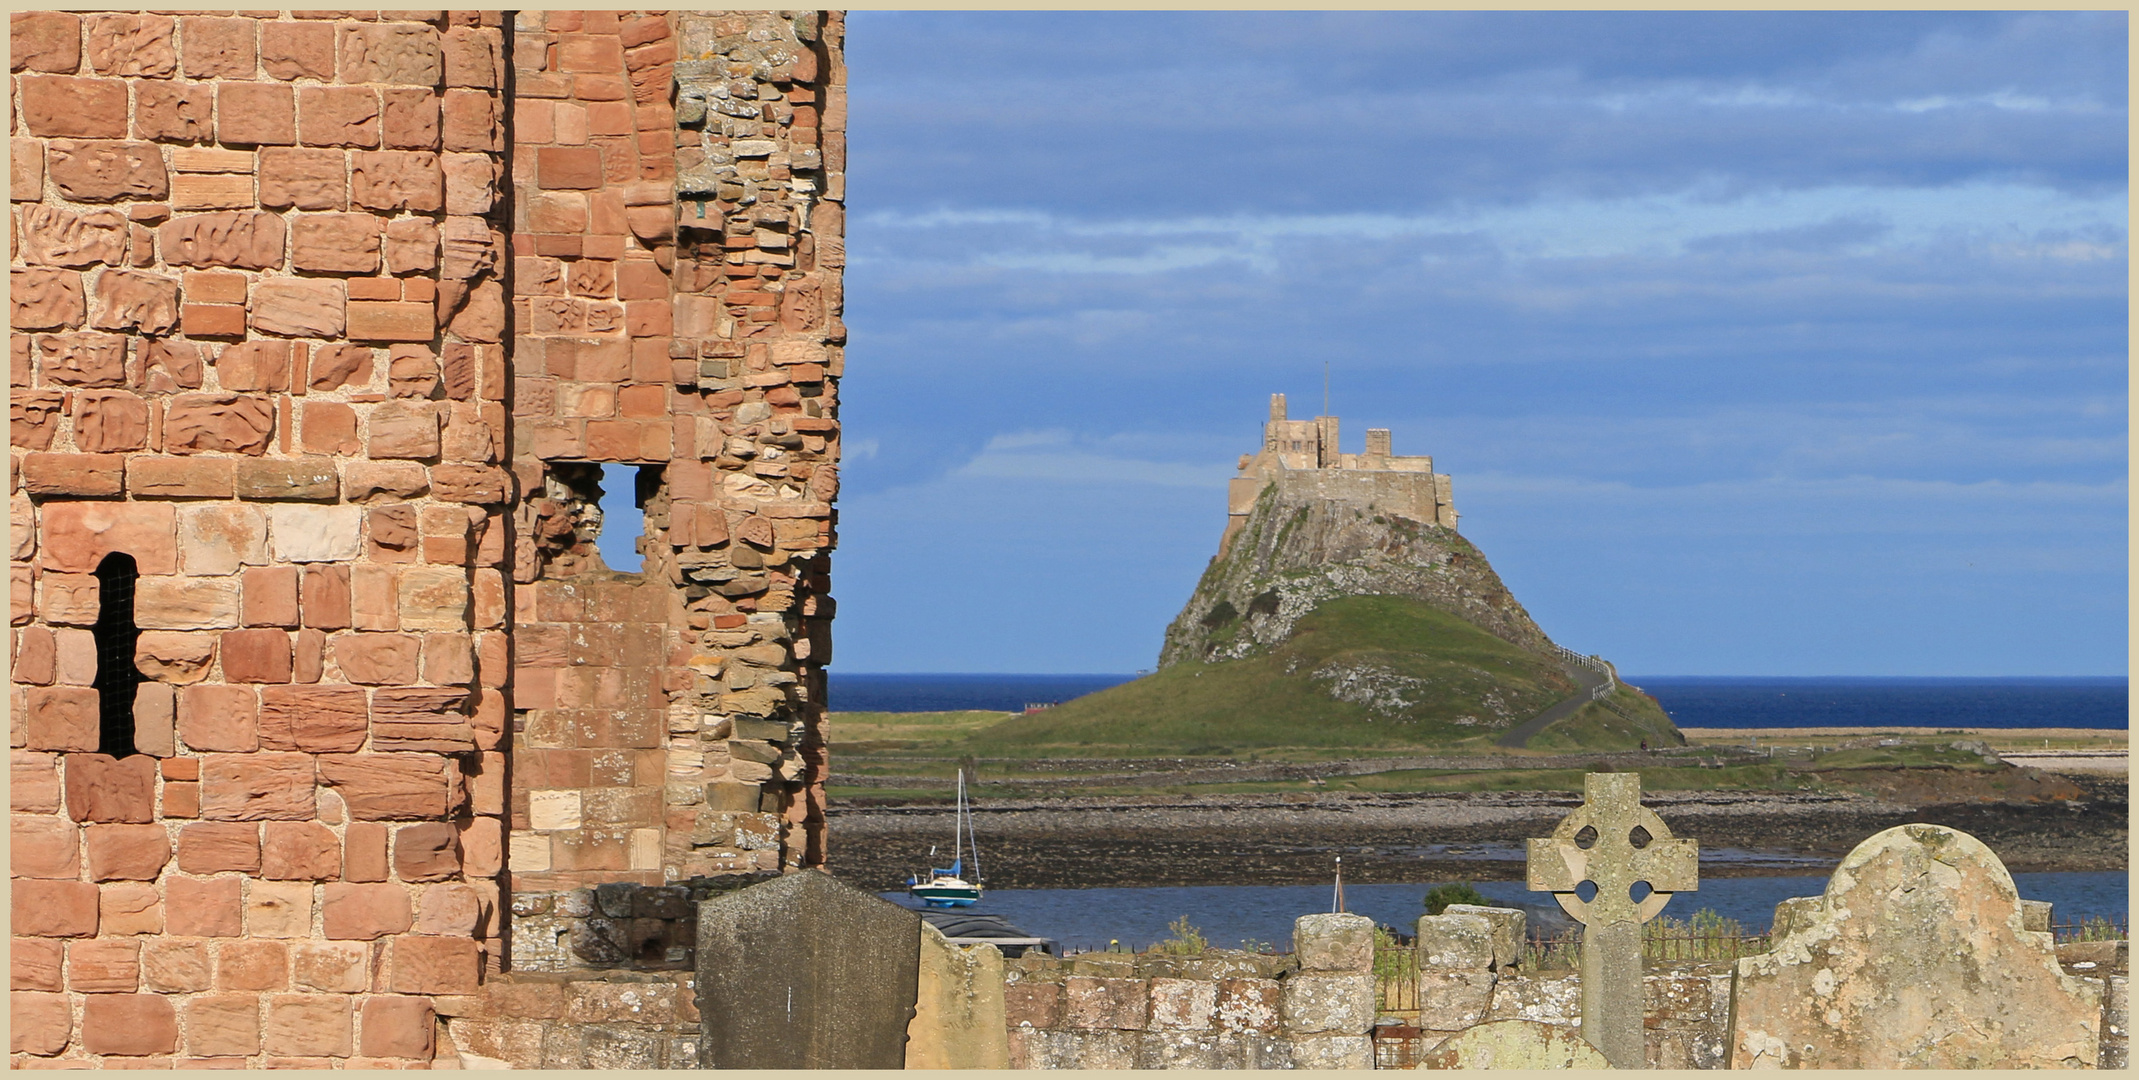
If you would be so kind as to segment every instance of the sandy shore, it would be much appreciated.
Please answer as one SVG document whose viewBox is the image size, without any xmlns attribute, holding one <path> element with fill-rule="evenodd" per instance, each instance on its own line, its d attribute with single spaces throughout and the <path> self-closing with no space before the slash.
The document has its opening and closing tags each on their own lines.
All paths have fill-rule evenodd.
<svg viewBox="0 0 2139 1080">
<path fill-rule="evenodd" d="M 1094 797 L 986 800 L 975 811 L 990 883 L 1002 887 L 1306 884 L 1326 880 L 1331 856 L 1343 855 L 1348 881 L 1381 882 L 1518 879 L 1523 840 L 1544 835 L 1580 800 L 1569 793 L 1520 793 Z M 2074 776 L 2089 796 L 2056 802 L 1923 805 L 1904 799 L 1857 795 L 1665 792 L 1644 799 L 1678 835 L 1701 841 L 1707 876 L 1825 872 L 1856 843 L 1882 829 L 1919 820 L 1952 826 L 1984 840 L 2016 871 L 2125 869 L 2128 815 L 2123 782 Z M 952 811 L 940 806 L 840 808 L 830 812 L 829 870 L 864 888 L 894 888 L 925 860 L 930 843 L 949 843 Z"/>
</svg>

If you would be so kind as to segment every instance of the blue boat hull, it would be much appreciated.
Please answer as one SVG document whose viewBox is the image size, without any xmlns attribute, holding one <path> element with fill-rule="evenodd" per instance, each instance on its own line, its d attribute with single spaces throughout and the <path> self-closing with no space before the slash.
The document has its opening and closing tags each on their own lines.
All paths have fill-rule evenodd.
<svg viewBox="0 0 2139 1080">
<path fill-rule="evenodd" d="M 914 886 L 909 889 L 910 895 L 922 900 L 930 907 L 948 908 L 973 906 L 980 898 L 980 888 L 973 886 Z"/>
</svg>

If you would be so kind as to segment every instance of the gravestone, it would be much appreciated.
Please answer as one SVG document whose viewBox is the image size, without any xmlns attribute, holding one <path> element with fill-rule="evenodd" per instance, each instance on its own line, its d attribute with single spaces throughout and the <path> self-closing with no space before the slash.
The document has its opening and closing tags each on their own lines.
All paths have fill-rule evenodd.
<svg viewBox="0 0 2139 1080">
<path fill-rule="evenodd" d="M 908 1026 L 915 1013 L 921 947 L 920 914 L 842 884 L 820 871 L 805 870 L 701 903 L 697 934 L 697 994 L 702 1034 L 699 1061 L 703 1068 L 796 1069 L 897 1069 L 903 1067 Z"/>
<path fill-rule="evenodd" d="M 1640 924 L 1656 916 L 1675 892 L 1697 889 L 1697 842 L 1673 838 L 1659 816 L 1641 805 L 1639 773 L 1586 773 L 1584 803 L 1559 824 L 1550 838 L 1527 841 L 1528 888 L 1552 893 L 1564 909 L 1584 926 L 1581 954 L 1582 1035 L 1617 1068 L 1642 1068 L 1647 1063 L 1643 1030 L 1643 963 Z M 1594 895 L 1585 902 L 1578 890 L 1585 881 L 1594 884 Z M 1650 890 L 1639 900 L 1634 895 L 1641 884 Z"/>
<path fill-rule="evenodd" d="M 1417 1068 L 1425 1069 L 1609 1069 L 1609 1062 L 1573 1028 L 1534 1021 L 1514 1019 L 1479 1024 L 1455 1035 L 1420 1057 Z"/>
<path fill-rule="evenodd" d="M 2029 917 L 2001 860 L 1973 836 L 1938 825 L 1912 824 L 1886 830 L 1863 842 L 1842 860 L 1821 897 L 1794 899 L 1778 907 L 1770 952 L 1738 960 L 1729 1041 L 1731 1068 L 2047 1068 L 2096 1066 L 2101 1012 L 2100 987 L 2061 972 L 2050 932 L 2029 929 Z"/>
</svg>

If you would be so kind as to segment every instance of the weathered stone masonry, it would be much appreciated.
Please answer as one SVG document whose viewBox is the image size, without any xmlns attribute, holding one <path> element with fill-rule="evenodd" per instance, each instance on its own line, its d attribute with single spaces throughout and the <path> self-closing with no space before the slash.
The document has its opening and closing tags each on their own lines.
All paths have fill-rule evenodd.
<svg viewBox="0 0 2139 1080">
<path fill-rule="evenodd" d="M 612 956 L 634 918 L 603 922 L 605 952 L 572 911 L 581 886 L 778 870 L 823 862 L 823 692 L 836 481 L 844 100 L 836 13 L 312 12 L 15 14 L 11 34 L 12 1064 L 343 1066 L 456 1060 L 455 1034 L 514 1064 L 686 1063 L 697 1034 L 687 995 L 615 989 L 676 976 L 601 974 L 660 958 Z M 646 568 L 603 568 L 592 550 L 591 477 L 599 464 L 638 466 Z"/>
</svg>

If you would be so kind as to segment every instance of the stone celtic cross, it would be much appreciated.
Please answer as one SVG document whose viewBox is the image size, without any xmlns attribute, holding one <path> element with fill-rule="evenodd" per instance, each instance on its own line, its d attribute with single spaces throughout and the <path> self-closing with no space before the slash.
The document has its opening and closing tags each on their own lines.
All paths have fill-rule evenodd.
<svg viewBox="0 0 2139 1080">
<path fill-rule="evenodd" d="M 1643 965 L 1640 924 L 1659 914 L 1674 892 L 1697 890 L 1697 841 L 1674 838 L 1659 816 L 1641 805 L 1639 773 L 1586 773 L 1584 803 L 1562 821 L 1550 838 L 1527 841 L 1527 880 L 1531 891 L 1551 891 L 1564 909 L 1584 926 L 1581 960 L 1582 1033 L 1617 1068 L 1645 1068 L 1643 1024 Z M 1586 900 L 1582 894 L 1585 882 L 1595 889 Z M 1636 896 L 1644 883 L 1649 891 Z"/>
</svg>

